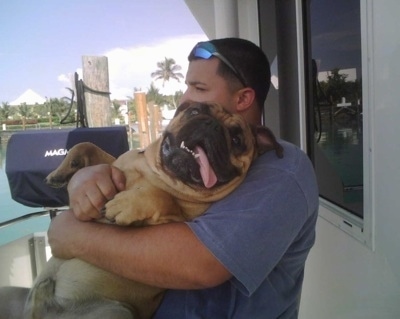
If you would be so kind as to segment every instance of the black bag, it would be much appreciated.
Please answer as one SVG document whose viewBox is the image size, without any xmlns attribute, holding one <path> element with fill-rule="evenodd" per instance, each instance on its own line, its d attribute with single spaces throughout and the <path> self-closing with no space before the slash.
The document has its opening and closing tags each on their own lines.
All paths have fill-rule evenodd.
<svg viewBox="0 0 400 319">
<path fill-rule="evenodd" d="M 54 208 L 68 205 L 68 196 L 66 188 L 57 189 L 49 187 L 44 180 L 49 173 L 58 167 L 71 147 L 80 142 L 92 142 L 110 154 L 116 157 L 129 150 L 126 127 L 122 126 L 114 127 L 88 128 L 41 130 L 20 132 L 13 134 L 8 142 L 6 156 L 6 171 L 12 198 L 16 201 L 24 205 L 32 207 L 45 207 Z"/>
</svg>

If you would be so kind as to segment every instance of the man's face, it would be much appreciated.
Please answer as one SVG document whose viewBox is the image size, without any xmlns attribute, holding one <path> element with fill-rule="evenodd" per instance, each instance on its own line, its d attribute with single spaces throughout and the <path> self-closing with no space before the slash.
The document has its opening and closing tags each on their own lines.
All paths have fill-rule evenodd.
<svg viewBox="0 0 400 319">
<path fill-rule="evenodd" d="M 181 103 L 189 100 L 197 102 L 213 102 L 221 105 L 230 112 L 235 113 L 237 112 L 236 108 L 236 104 L 233 93 L 229 90 L 227 82 L 219 75 L 217 73 L 217 69 L 220 61 L 216 58 L 212 58 L 207 60 L 202 60 L 202 59 L 191 61 L 188 68 L 186 79 L 187 88 L 181 99 Z"/>
</svg>

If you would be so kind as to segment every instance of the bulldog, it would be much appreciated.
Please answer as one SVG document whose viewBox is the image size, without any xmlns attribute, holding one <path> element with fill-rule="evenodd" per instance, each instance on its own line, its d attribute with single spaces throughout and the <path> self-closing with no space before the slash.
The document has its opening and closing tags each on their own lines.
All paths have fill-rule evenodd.
<svg viewBox="0 0 400 319">
<path fill-rule="evenodd" d="M 192 220 L 203 213 L 212 203 L 221 199 L 234 190 L 243 180 L 253 160 L 259 155 L 267 151 L 274 150 L 279 158 L 283 156 L 283 150 L 268 127 L 252 127 L 239 115 L 229 113 L 218 104 L 189 102 L 179 105 L 175 115 L 161 137 L 151 144 L 143 151 L 132 150 L 115 159 L 91 143 L 79 143 L 71 149 L 59 167 L 47 177 L 48 183 L 58 186 L 64 185 L 77 170 L 85 166 L 101 163 L 109 163 L 122 170 L 126 177 L 126 189 L 118 194 L 104 206 L 104 219 L 109 222 L 124 226 L 133 225 L 153 225 L 162 223 Z M 150 318 L 163 298 L 163 289 L 149 286 L 107 272 L 78 259 L 64 260 L 52 257 L 44 270 L 35 281 L 27 299 L 25 314 L 27 318 L 56 318 L 60 319 L 75 318 L 95 319 L 104 318 Z"/>
</svg>

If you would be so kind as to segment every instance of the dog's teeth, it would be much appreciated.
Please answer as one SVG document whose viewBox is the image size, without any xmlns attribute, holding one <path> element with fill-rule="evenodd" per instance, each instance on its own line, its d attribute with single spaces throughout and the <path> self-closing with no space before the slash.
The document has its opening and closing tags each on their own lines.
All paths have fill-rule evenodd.
<svg viewBox="0 0 400 319">
<path fill-rule="evenodd" d="M 189 153 L 193 155 L 192 156 L 195 158 L 197 158 L 201 155 L 195 153 L 195 152 L 191 150 L 187 147 L 186 148 L 185 144 L 183 140 L 180 145 L 180 148 L 185 150 Z"/>
</svg>

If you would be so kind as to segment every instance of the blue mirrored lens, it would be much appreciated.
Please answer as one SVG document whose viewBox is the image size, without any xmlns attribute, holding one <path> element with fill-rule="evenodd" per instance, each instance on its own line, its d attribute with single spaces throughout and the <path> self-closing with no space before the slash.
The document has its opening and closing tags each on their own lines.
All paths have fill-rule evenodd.
<svg viewBox="0 0 400 319">
<path fill-rule="evenodd" d="M 211 53 L 205 49 L 200 47 L 198 47 L 195 49 L 194 56 L 196 57 L 204 59 L 209 59 L 212 55 L 212 53 Z"/>
<path fill-rule="evenodd" d="M 198 58 L 206 59 L 207 60 L 214 56 L 218 58 L 229 67 L 243 85 L 244 86 L 246 86 L 246 84 L 242 77 L 236 69 L 223 55 L 219 53 L 213 44 L 209 42 L 199 42 L 195 48 L 193 52 L 193 55 Z"/>
</svg>

